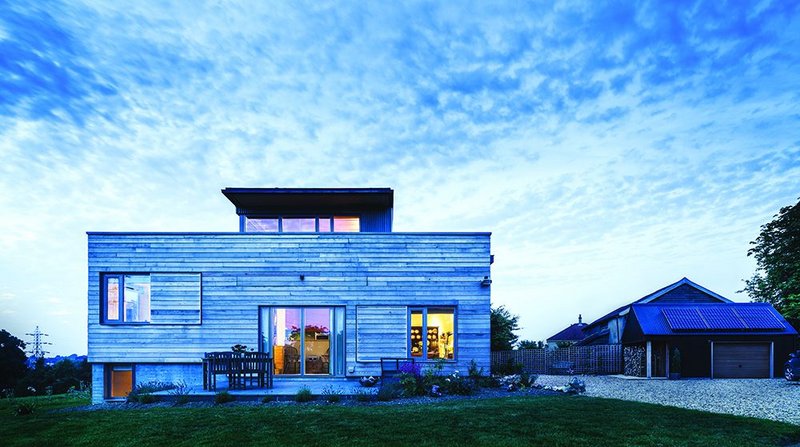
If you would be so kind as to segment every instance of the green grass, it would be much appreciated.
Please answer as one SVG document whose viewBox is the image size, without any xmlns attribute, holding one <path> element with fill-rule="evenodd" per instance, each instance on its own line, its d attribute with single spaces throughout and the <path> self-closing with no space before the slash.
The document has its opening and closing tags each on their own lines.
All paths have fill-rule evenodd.
<svg viewBox="0 0 800 447">
<path fill-rule="evenodd" d="M 565 396 L 523 397 L 450 401 L 430 404 L 407 404 L 383 406 L 332 406 L 328 405 L 236 406 L 197 408 L 150 408 L 125 411 L 91 411 L 48 413 L 47 410 L 86 404 L 85 400 L 62 397 L 38 398 L 36 413 L 28 416 L 12 416 L 12 404 L 7 400 L 0 400 L 0 438 L 4 446 L 31 445 L 118 445 L 122 446 L 199 445 L 304 445 L 320 446 L 413 445 L 571 446 L 580 445 L 694 446 L 757 446 L 784 445 L 800 442 L 800 427 L 776 422 L 615 400 Z"/>
</svg>

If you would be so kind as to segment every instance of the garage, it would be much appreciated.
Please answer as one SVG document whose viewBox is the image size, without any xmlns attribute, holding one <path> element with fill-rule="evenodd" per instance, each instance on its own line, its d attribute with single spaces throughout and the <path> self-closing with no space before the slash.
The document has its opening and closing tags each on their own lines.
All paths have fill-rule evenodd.
<svg viewBox="0 0 800 447">
<path fill-rule="evenodd" d="M 713 378 L 770 378 L 770 361 L 771 345 L 767 343 L 714 343 L 712 350 Z"/>
<path fill-rule="evenodd" d="M 626 350 L 624 364 L 633 373 L 651 377 L 768 378 L 781 373 L 783 364 L 796 347 L 798 333 L 769 303 L 644 303 L 632 305 L 626 319 L 622 342 Z"/>
</svg>

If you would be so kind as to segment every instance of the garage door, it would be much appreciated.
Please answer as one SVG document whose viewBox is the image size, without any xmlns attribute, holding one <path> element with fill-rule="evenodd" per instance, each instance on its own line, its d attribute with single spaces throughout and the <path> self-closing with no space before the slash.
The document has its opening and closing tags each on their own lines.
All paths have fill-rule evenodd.
<svg viewBox="0 0 800 447">
<path fill-rule="evenodd" d="M 740 343 L 714 343 L 713 350 L 713 374 L 715 378 L 769 378 L 770 370 L 770 344 Z"/>
</svg>

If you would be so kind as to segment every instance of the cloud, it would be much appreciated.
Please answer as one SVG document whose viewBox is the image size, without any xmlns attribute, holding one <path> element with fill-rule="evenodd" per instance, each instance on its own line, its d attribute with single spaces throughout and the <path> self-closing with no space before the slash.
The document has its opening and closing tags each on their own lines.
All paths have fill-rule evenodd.
<svg viewBox="0 0 800 447">
<path fill-rule="evenodd" d="M 238 224 L 231 206 L 218 192 L 224 186 L 389 186 L 396 189 L 395 228 L 400 231 L 493 231 L 494 268 L 493 299 L 524 315 L 525 338 L 539 338 L 560 329 L 562 313 L 594 315 L 687 275 L 724 295 L 733 295 L 753 264 L 745 255 L 747 244 L 778 208 L 796 200 L 800 146 L 796 47 L 800 33 L 798 6 L 790 2 L 741 2 L 726 4 L 597 2 L 433 4 L 179 4 L 86 2 L 50 3 L 45 7 L 5 4 L 0 12 L 0 138 L 0 283 L 19 298 L 39 304 L 56 295 L 78 315 L 85 309 L 85 230 L 199 231 L 237 230 Z M 31 277 L 58 290 L 25 291 Z M 68 352 L 86 349 L 77 333 Z M 19 310 L 30 321 L 36 309 Z M 64 324 L 55 316 L 47 324 Z"/>
</svg>

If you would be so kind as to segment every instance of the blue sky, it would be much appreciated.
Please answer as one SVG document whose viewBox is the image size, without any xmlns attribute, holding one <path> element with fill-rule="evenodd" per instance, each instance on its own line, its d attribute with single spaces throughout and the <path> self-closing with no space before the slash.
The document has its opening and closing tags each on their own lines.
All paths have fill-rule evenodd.
<svg viewBox="0 0 800 447">
<path fill-rule="evenodd" d="M 756 265 L 745 253 L 760 227 L 782 207 L 800 198 L 800 12 L 796 2 L 602 2 L 360 3 L 138 2 L 120 8 L 113 2 L 0 2 L 0 254 L 0 326 L 19 336 L 38 324 L 51 335 L 53 353 L 86 353 L 86 231 L 236 231 L 238 222 L 231 205 L 218 191 L 225 186 L 345 187 L 384 186 L 396 189 L 395 229 L 402 231 L 493 231 L 493 301 L 521 315 L 522 338 L 543 339 L 575 320 L 580 312 L 588 320 L 685 276 L 736 301 L 748 300 L 739 290 Z"/>
</svg>

